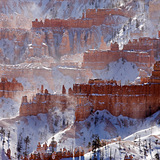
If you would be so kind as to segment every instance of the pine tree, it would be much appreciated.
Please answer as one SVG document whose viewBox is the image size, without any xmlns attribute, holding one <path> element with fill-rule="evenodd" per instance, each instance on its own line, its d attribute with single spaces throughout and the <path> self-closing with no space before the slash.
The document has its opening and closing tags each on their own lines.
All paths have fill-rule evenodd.
<svg viewBox="0 0 160 160">
<path fill-rule="evenodd" d="M 0 131 L 1 137 L 1 141 L 3 138 L 4 136 L 5 138 L 5 129 L 4 131 L 3 127 L 1 127 Z"/>
<path fill-rule="evenodd" d="M 94 140 L 92 142 L 92 150 L 95 154 L 97 148 L 99 148 L 101 146 L 99 136 L 98 135 L 94 135 Z"/>
<path fill-rule="evenodd" d="M 7 135 L 8 140 L 7 138 L 8 146 L 8 150 L 10 146 L 10 130 Z"/>
<path fill-rule="evenodd" d="M 30 142 L 30 139 L 28 135 L 24 140 L 25 144 L 25 153 L 23 154 L 27 155 L 28 152 L 27 149 Z"/>
<path fill-rule="evenodd" d="M 22 137 L 20 133 L 18 140 L 17 147 L 17 153 L 18 151 L 17 156 L 18 160 L 20 159 L 22 148 Z"/>
</svg>

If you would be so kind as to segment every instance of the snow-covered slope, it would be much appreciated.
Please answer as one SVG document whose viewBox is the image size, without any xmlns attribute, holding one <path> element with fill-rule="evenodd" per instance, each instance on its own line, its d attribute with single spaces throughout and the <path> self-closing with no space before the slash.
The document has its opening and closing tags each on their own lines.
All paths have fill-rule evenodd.
<svg viewBox="0 0 160 160">
<path fill-rule="evenodd" d="M 100 149 L 104 152 L 105 159 L 107 159 L 109 150 L 111 147 L 112 154 L 116 152 L 116 160 L 124 157 L 126 153 L 134 155 L 137 159 L 141 159 L 144 154 L 143 145 L 144 141 L 148 146 L 150 141 L 152 141 L 152 149 L 148 150 L 147 154 L 149 159 L 152 153 L 153 157 L 157 151 L 160 147 L 154 143 L 156 140 L 160 141 L 160 122 L 159 118 L 160 116 L 160 112 L 156 113 L 150 117 L 143 120 L 139 120 L 133 119 L 126 117 L 121 116 L 115 117 L 111 115 L 108 111 L 98 111 L 89 117 L 84 121 L 78 122 L 74 122 L 74 109 L 69 109 L 64 112 L 60 112 L 58 109 L 54 109 L 48 114 L 40 114 L 37 116 L 22 117 L 18 117 L 13 119 L 5 119 L 0 121 L 0 125 L 4 128 L 6 133 L 5 142 L 5 151 L 8 147 L 7 138 L 7 134 L 10 130 L 11 136 L 10 140 L 10 144 L 12 151 L 12 157 L 16 151 L 18 142 L 18 141 L 22 141 L 22 148 L 21 153 L 25 152 L 25 146 L 24 139 L 29 135 L 30 141 L 28 151 L 29 153 L 36 150 L 36 146 L 39 141 L 42 143 L 47 142 L 49 145 L 53 135 L 58 143 L 58 149 L 65 147 L 68 149 L 78 147 L 80 146 L 84 147 L 86 153 L 88 151 L 87 147 L 89 143 L 94 139 L 94 135 L 98 135 L 100 139 L 104 139 L 110 143 L 107 146 Z M 121 148 L 119 151 L 119 141 L 114 143 L 109 139 L 117 140 L 114 138 L 121 136 Z M 139 147 L 138 143 L 140 137 L 141 143 L 142 152 L 139 154 Z M 88 153 L 85 155 L 85 159 L 88 160 L 92 153 Z"/>
<path fill-rule="evenodd" d="M 61 0 L 63 1 L 57 0 L 10 0 L 0 1 L 0 13 L 7 14 L 7 15 L 12 14 L 21 14 L 27 16 L 31 16 L 31 18 L 46 18 L 44 17 L 51 18 L 63 18 L 65 19 L 70 17 L 74 17 L 78 18 L 82 16 L 82 12 L 88 8 L 110 8 L 119 7 L 124 5 L 131 0 L 113 0 L 115 1 L 109 0 L 71 0 L 73 1 L 67 0 Z"/>
<path fill-rule="evenodd" d="M 106 139 L 110 144 L 101 148 L 98 154 L 99 158 L 103 155 L 105 160 L 109 159 L 110 154 L 115 160 L 123 159 L 126 153 L 133 155 L 135 159 L 154 159 L 156 153 L 160 151 L 160 112 L 155 113 L 152 117 L 147 118 L 143 120 L 137 120 L 121 116 L 117 117 L 112 116 L 108 111 L 98 111 L 89 117 L 85 121 L 79 122 L 74 122 L 74 107 L 62 112 L 58 109 L 54 109 L 47 114 L 39 114 L 38 116 L 18 117 L 19 108 L 20 104 L 10 99 L 0 98 L 0 124 L 5 130 L 5 143 L 4 145 L 5 151 L 8 147 L 7 134 L 11 132 L 10 144 L 13 158 L 17 153 L 17 149 L 18 141 L 21 145 L 21 153 L 25 152 L 25 146 L 24 139 L 29 135 L 30 142 L 27 151 L 30 153 L 36 150 L 36 146 L 39 141 L 42 143 L 46 142 L 49 144 L 53 136 L 58 143 L 58 149 L 65 147 L 68 149 L 83 146 L 86 152 L 88 144 L 93 140 L 96 134 L 102 139 Z M 62 66 L 58 65 L 58 61 L 48 56 L 49 61 L 43 62 L 42 55 L 42 48 L 41 44 L 46 47 L 47 54 L 54 57 L 56 55 L 54 45 L 53 39 L 47 44 L 48 38 L 42 35 L 47 35 L 48 29 L 42 31 L 18 30 L 13 32 L 28 35 L 23 39 L 17 33 L 17 38 L 6 38 L 11 32 L 5 32 L 0 41 L 0 47 L 5 59 L 9 58 L 12 64 L 26 61 L 27 62 L 15 65 L 1 65 L 1 69 L 2 75 L 6 75 L 4 71 L 7 67 L 7 77 L 14 73 L 12 76 L 16 76 L 18 81 L 24 85 L 24 90 L 33 89 L 33 86 L 39 88 L 42 83 L 50 92 L 57 91 L 61 92 L 63 84 L 67 89 L 72 86 L 79 77 L 84 82 L 88 78 L 97 78 L 121 80 L 122 84 L 128 83 L 130 81 L 134 81 L 138 74 L 138 69 L 136 65 L 121 59 L 119 61 L 110 63 L 105 70 L 84 71 L 81 67 L 83 56 L 65 56 L 61 58 Z M 71 17 L 80 18 L 87 8 L 114 8 L 123 7 L 130 11 L 137 13 L 130 19 L 120 16 L 113 16 L 113 20 L 119 20 L 120 24 L 108 26 L 94 26 L 90 29 L 69 29 L 69 35 L 71 51 L 73 48 L 73 41 L 77 33 L 79 41 L 76 41 L 76 52 L 80 53 L 87 49 L 92 48 L 92 44 L 80 48 L 80 35 L 84 32 L 85 39 L 89 35 L 91 40 L 91 33 L 95 32 L 95 39 L 97 42 L 95 48 L 99 46 L 102 35 L 105 42 L 109 43 L 114 40 L 119 43 L 121 48 L 129 39 L 138 38 L 141 36 L 154 36 L 158 33 L 153 28 L 148 19 L 149 4 L 149 0 L 72 0 L 2 0 L 0 3 L 0 13 L 1 15 L 0 22 L 4 21 L 1 27 L 10 26 L 22 27 L 31 26 L 31 20 L 37 18 L 41 19 L 48 18 L 62 18 L 66 19 Z M 60 45 L 63 34 L 59 35 L 59 31 L 55 36 L 56 46 Z M 30 54 L 29 49 L 33 49 L 34 45 L 36 53 L 33 55 L 41 58 L 34 57 L 34 59 L 26 57 Z M 5 159 L 6 156 L 2 150 L 2 140 L 0 137 L 0 159 Z M 73 67 L 65 65 L 69 62 L 79 63 L 78 67 L 73 65 Z M 85 160 L 89 159 L 94 155 L 90 152 L 85 154 Z M 110 139 L 114 140 L 120 136 L 122 137 L 121 141 L 111 143 Z M 19 19 L 18 24 L 10 25 L 16 23 L 15 19 Z M 22 17 L 26 17 L 29 21 L 25 21 Z M 19 23 L 21 18 L 23 19 L 23 23 Z M 8 19 L 12 21 L 9 25 Z M 18 47 L 17 42 L 20 43 L 20 47 Z M 16 72 L 9 72 L 11 69 Z M 86 73 L 82 77 L 81 73 Z M 147 145 L 148 151 L 145 151 Z M 23 46 L 20 42 L 24 42 Z M 158 144 L 154 143 L 158 140 Z M 152 144 L 150 148 L 149 142 Z M 40 40 L 41 37 L 45 38 Z M 4 18 L 6 15 L 8 18 Z"/>
<path fill-rule="evenodd" d="M 124 84 L 128 84 L 129 82 L 133 82 L 136 78 L 137 76 L 138 78 L 138 69 L 136 65 L 136 64 L 129 62 L 125 61 L 127 60 L 120 59 L 119 60 L 115 62 L 111 62 L 106 68 L 107 69 L 101 70 L 93 70 L 93 74 L 94 78 L 109 79 L 113 79 L 118 81 L 121 80 L 121 83 Z"/>
<path fill-rule="evenodd" d="M 1 97 L 0 100 L 0 120 L 8 118 L 12 118 L 15 117 L 19 115 L 19 109 L 20 103 L 19 103 L 12 99 L 8 98 Z"/>
<path fill-rule="evenodd" d="M 133 134 L 126 138 L 119 141 L 113 142 L 105 146 L 100 148 L 99 150 L 97 149 L 96 157 L 99 159 L 103 157 L 105 160 L 109 160 L 110 158 L 118 160 L 122 159 L 127 155 L 132 155 L 133 157 L 133 159 L 142 160 L 144 159 L 149 160 L 157 160 L 156 158 L 156 154 L 159 154 L 160 148 L 160 126 L 154 124 L 153 126 L 143 130 L 141 130 Z M 88 160 L 89 160 L 91 156 L 92 158 L 94 157 L 94 153 L 92 152 L 90 152 L 85 155 L 85 159 Z"/>
<path fill-rule="evenodd" d="M 9 131 L 11 136 L 10 139 L 10 147 L 12 152 L 12 156 L 15 157 L 14 153 L 16 152 L 18 155 L 17 148 L 18 143 L 21 143 L 21 150 L 20 152 L 22 155 L 25 150 L 25 144 L 24 140 L 28 135 L 30 141 L 28 147 L 27 152 L 30 153 L 35 150 L 38 143 L 38 141 L 42 143 L 46 141 L 56 133 L 73 124 L 74 120 L 74 109 L 70 108 L 64 112 L 62 112 L 55 108 L 50 113 L 46 114 L 40 114 L 37 116 L 19 117 L 8 119 L 4 119 L 0 121 L 0 126 L 4 128 L 5 132 L 5 141 L 4 147 L 6 151 L 8 147 L 8 140 L 7 136 Z M 2 144 L 2 139 L 0 139 L 0 148 Z M 1 133 L 0 135 L 2 137 L 4 137 Z M 0 150 L 2 149 L 1 147 Z"/>
<path fill-rule="evenodd" d="M 57 142 L 61 141 L 63 143 L 58 145 L 58 149 L 60 147 L 65 147 L 69 149 L 73 147 L 81 146 L 84 147 L 85 151 L 87 151 L 87 147 L 90 141 L 91 143 L 94 138 L 94 135 L 98 135 L 100 139 L 105 139 L 110 144 L 105 147 L 101 148 L 101 149 L 104 153 L 105 160 L 110 157 L 109 156 L 109 150 L 111 147 L 112 153 L 117 152 L 115 156 L 116 156 L 116 160 L 122 159 L 125 155 L 126 153 L 131 154 L 138 159 L 143 159 L 144 153 L 144 149 L 140 154 L 138 145 L 139 137 L 141 140 L 141 145 L 140 147 L 144 148 L 143 144 L 146 138 L 146 142 L 148 146 L 149 145 L 149 141 L 152 141 L 151 149 L 147 152 L 148 157 L 146 158 L 150 160 L 151 153 L 153 157 L 157 151 L 157 149 L 160 149 L 160 145 L 159 147 L 155 145 L 155 142 L 156 138 L 159 142 L 160 140 L 160 129 L 159 120 L 160 112 L 155 113 L 154 115 L 149 118 L 147 118 L 143 120 L 137 120 L 121 116 L 117 117 L 112 116 L 110 113 L 104 110 L 105 111 L 98 111 L 96 112 L 87 119 L 85 121 L 79 122 L 74 123 L 73 125 L 69 127 L 65 130 L 54 135 L 55 138 Z M 114 138 L 119 137 L 120 135 L 122 139 L 120 140 L 121 145 L 121 149 L 119 151 L 119 141 Z M 89 153 L 85 155 L 85 160 L 89 160 L 92 153 Z M 51 139 L 49 139 L 47 144 L 50 144 Z M 109 139 L 112 139 L 116 142 L 114 142 Z"/>
</svg>

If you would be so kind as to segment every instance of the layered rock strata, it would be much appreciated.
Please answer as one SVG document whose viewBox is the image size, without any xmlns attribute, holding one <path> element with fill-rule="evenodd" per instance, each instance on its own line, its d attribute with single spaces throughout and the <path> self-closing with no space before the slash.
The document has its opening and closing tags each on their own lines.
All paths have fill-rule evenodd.
<svg viewBox="0 0 160 160">
<path fill-rule="evenodd" d="M 23 87 L 21 83 L 18 83 L 16 79 L 14 78 L 13 77 L 12 81 L 8 81 L 7 78 L 3 78 L 5 77 L 1 78 L 0 87 L 0 97 L 11 98 L 13 98 L 17 95 L 23 91 Z"/>
<path fill-rule="evenodd" d="M 76 95 L 77 99 L 77 105 L 75 113 L 76 120 L 79 121 L 85 120 L 87 117 L 93 113 L 98 110 L 103 110 L 105 109 L 109 111 L 112 115 L 117 116 L 121 115 L 126 116 L 132 118 L 144 118 L 149 116 L 156 112 L 160 109 L 160 62 L 156 62 L 154 66 L 154 71 L 152 72 L 152 76 L 145 79 L 146 80 L 142 79 L 142 81 L 141 85 L 118 85 L 116 81 L 95 80 L 91 80 L 86 84 L 75 84 L 73 87 L 73 95 Z"/>
<path fill-rule="evenodd" d="M 153 38 L 153 39 L 145 37 L 143 38 L 138 39 L 140 40 L 133 40 L 133 42 L 129 41 L 129 43 L 125 45 L 124 46 L 122 50 L 119 49 L 119 45 L 116 42 L 110 45 L 111 50 L 89 50 L 85 52 L 83 58 L 83 62 L 82 66 L 86 68 L 97 69 L 103 69 L 111 62 L 117 61 L 117 60 L 121 58 L 127 60 L 128 62 L 132 62 L 136 64 L 138 67 L 143 69 L 146 70 L 151 67 L 154 63 L 155 61 L 155 57 L 158 57 L 160 52 L 160 40 L 158 39 Z"/>
<path fill-rule="evenodd" d="M 28 102 L 26 97 L 22 97 L 22 103 L 20 109 L 20 116 L 36 115 L 39 113 L 47 113 L 51 108 L 58 107 L 63 110 L 69 107 L 75 107 L 75 115 L 76 121 L 82 121 L 86 119 L 90 115 L 96 111 L 105 109 L 109 111 L 112 115 L 117 116 L 121 115 L 126 116 L 132 118 L 145 118 L 151 115 L 160 109 L 160 61 L 157 61 L 154 66 L 154 70 L 151 77 L 144 79 L 142 79 L 141 84 L 137 85 L 124 85 L 122 86 L 113 80 L 110 81 L 97 79 L 93 80 L 89 80 L 88 84 L 73 84 L 73 90 L 70 88 L 67 96 L 65 87 L 63 85 L 62 93 L 64 94 L 54 95 L 49 94 L 47 90 L 43 91 L 43 86 L 41 89 L 41 93 L 37 94 L 35 98 L 33 98 L 32 102 Z"/>
<path fill-rule="evenodd" d="M 25 116 L 36 115 L 40 113 L 48 113 L 50 109 L 57 107 L 61 110 L 63 111 L 67 108 L 71 107 L 73 108 L 76 104 L 73 96 L 69 96 L 64 92 L 65 88 L 63 86 L 63 93 L 65 94 L 50 94 L 47 89 L 44 90 L 42 85 L 40 93 L 37 93 L 35 97 L 34 96 L 32 100 L 30 103 L 27 99 L 27 96 L 23 96 L 22 99 L 22 101 L 20 109 L 20 116 Z"/>
<path fill-rule="evenodd" d="M 32 22 L 32 28 L 50 27 L 54 28 L 58 27 L 62 27 L 66 29 L 67 28 L 90 28 L 93 26 L 99 26 L 103 24 L 108 25 L 110 25 L 116 23 L 113 18 L 112 16 L 116 16 L 116 15 L 125 17 L 129 18 L 133 16 L 131 13 L 126 10 L 118 9 L 87 9 L 85 14 L 84 12 L 83 15 L 81 19 L 75 19 L 71 18 L 66 20 L 62 19 L 50 19 L 52 20 L 47 19 L 46 18 L 44 22 L 42 21 L 38 21 L 38 19 Z"/>
</svg>

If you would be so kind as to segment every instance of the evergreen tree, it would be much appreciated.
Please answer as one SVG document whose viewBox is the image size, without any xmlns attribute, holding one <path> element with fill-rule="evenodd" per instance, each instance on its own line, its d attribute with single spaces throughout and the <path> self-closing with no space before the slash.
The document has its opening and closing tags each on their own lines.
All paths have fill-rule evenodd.
<svg viewBox="0 0 160 160">
<path fill-rule="evenodd" d="M 27 155 L 28 152 L 27 149 L 30 142 L 30 139 L 28 135 L 24 140 L 25 144 L 25 153 L 23 154 Z"/>
<path fill-rule="evenodd" d="M 10 146 L 10 130 L 7 135 L 8 140 L 7 138 L 8 146 L 8 150 Z"/>
<path fill-rule="evenodd" d="M 17 156 L 18 160 L 20 159 L 22 148 L 22 137 L 20 133 L 18 140 L 17 147 L 17 153 L 18 151 Z"/>
<path fill-rule="evenodd" d="M 95 152 L 97 148 L 99 148 L 101 146 L 99 136 L 98 135 L 94 135 L 94 140 L 92 142 L 92 151 Z"/>
</svg>

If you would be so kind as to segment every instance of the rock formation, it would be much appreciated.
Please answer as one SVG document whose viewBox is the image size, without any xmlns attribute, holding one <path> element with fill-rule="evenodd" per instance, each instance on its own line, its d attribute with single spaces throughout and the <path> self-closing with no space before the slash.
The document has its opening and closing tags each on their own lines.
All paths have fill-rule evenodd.
<svg viewBox="0 0 160 160">
<path fill-rule="evenodd" d="M 20 116 L 23 116 L 36 115 L 40 113 L 48 113 L 49 110 L 54 108 L 57 107 L 62 110 L 64 110 L 69 107 L 71 107 L 73 108 L 76 104 L 73 96 L 69 96 L 64 93 L 64 89 L 63 92 L 63 94 L 50 94 L 47 89 L 43 90 L 43 85 L 41 88 L 41 92 L 36 94 L 36 97 L 33 97 L 32 101 L 28 103 L 27 96 L 23 96 L 22 99 L 22 101 L 20 109 Z"/>
<path fill-rule="evenodd" d="M 160 2 L 157 0 L 153 0 L 155 1 L 150 1 L 149 4 L 149 17 L 155 24 L 155 20 L 158 20 L 160 17 L 159 15 L 160 11 L 159 12 Z"/>
<path fill-rule="evenodd" d="M 114 29 L 114 26 L 121 26 L 125 22 L 132 16 L 131 12 L 124 9 L 87 9 L 85 15 L 80 19 L 76 19 L 72 18 L 68 19 L 45 19 L 44 22 L 42 20 L 38 21 L 37 19 L 32 22 L 32 29 L 30 30 L 21 29 L 1 28 L 0 37 L 0 42 L 3 44 L 0 47 L 0 54 L 2 55 L 0 58 L 0 62 L 10 64 L 14 64 L 24 62 L 28 58 L 36 56 L 39 57 L 46 56 L 50 56 L 59 59 L 61 56 L 71 54 L 81 53 L 89 49 L 96 49 L 100 48 L 103 50 L 107 49 L 105 43 L 111 40 L 111 38 L 121 27 Z M 157 42 L 159 45 L 159 40 L 155 40 L 155 46 Z M 128 47 L 132 48 L 128 43 Z M 154 43 L 152 39 L 151 44 Z M 148 48 L 152 46 L 150 44 Z M 145 50 L 148 47 L 144 47 Z M 8 52 L 10 54 L 4 54 Z M 102 35 L 104 37 L 101 39 Z M 147 42 L 146 46 L 149 44 Z M 156 52 L 154 52 L 156 57 Z M 139 44 L 133 44 L 138 45 Z M 125 45 L 124 50 L 126 46 Z"/>
<path fill-rule="evenodd" d="M 64 56 L 62 55 L 70 54 L 71 51 L 70 46 L 69 34 L 67 30 L 63 33 L 61 44 L 60 42 L 59 49 L 59 56 Z"/>
<path fill-rule="evenodd" d="M 14 77 L 11 82 L 7 80 L 8 79 L 3 77 L 1 78 L 0 87 L 0 97 L 10 98 L 14 98 L 14 97 L 18 92 L 22 92 L 23 91 L 23 87 L 21 83 L 18 83 L 16 79 Z"/>
<path fill-rule="evenodd" d="M 88 9 L 86 10 L 86 14 L 84 17 L 83 15 L 81 19 L 69 19 L 65 20 L 61 19 L 50 19 L 52 20 L 47 19 L 46 18 L 44 22 L 36 20 L 32 22 L 32 26 L 33 28 L 50 27 L 54 27 L 52 28 L 58 27 L 62 27 L 66 29 L 67 28 L 90 28 L 93 26 L 99 26 L 103 24 L 108 25 L 115 23 L 117 23 L 117 21 L 113 21 L 115 20 L 111 18 L 112 16 L 117 15 L 127 17 L 129 18 L 133 16 L 133 15 L 128 12 L 127 10 L 117 9 Z M 110 21 L 106 21 L 106 17 L 107 17 L 111 20 Z"/>
<path fill-rule="evenodd" d="M 105 42 L 104 41 L 103 35 L 101 38 L 101 43 L 99 47 L 99 50 L 107 50 L 108 48 Z"/>
<path fill-rule="evenodd" d="M 112 115 L 117 116 L 121 115 L 126 116 L 132 118 L 144 118 L 151 115 L 159 110 L 160 102 L 160 61 L 157 61 L 154 66 L 154 70 L 151 77 L 144 79 L 147 81 L 141 80 L 146 83 L 144 83 L 140 85 L 123 85 L 125 86 L 118 85 L 116 81 L 108 81 L 96 79 L 95 80 L 91 80 L 86 84 L 75 84 L 73 87 L 73 91 L 77 98 L 77 105 L 75 113 L 76 119 L 77 121 L 81 121 L 84 120 L 91 114 L 98 110 L 103 110 L 105 109 L 109 111 Z"/>
<path fill-rule="evenodd" d="M 119 47 L 117 43 L 115 42 L 113 45 L 111 42 L 110 48 L 112 49 L 108 50 L 89 50 L 84 53 L 83 60 L 83 67 L 95 69 L 103 69 L 111 62 L 117 61 L 119 58 L 125 59 L 129 62 L 131 62 L 135 63 L 138 67 L 143 69 L 146 70 L 153 65 L 155 61 L 154 58 L 158 56 L 160 52 L 160 39 L 157 39 L 153 38 L 153 39 L 143 37 L 145 38 L 140 38 L 138 42 L 138 40 L 133 40 L 133 42 L 129 41 L 129 43 L 125 45 L 124 46 L 122 50 L 119 50 Z"/>
<path fill-rule="evenodd" d="M 93 80 L 89 80 L 88 84 L 73 84 L 73 90 L 70 88 L 67 96 L 64 85 L 62 91 L 64 93 L 58 95 L 56 94 L 49 94 L 47 90 L 44 91 L 42 86 L 41 93 L 36 94 L 36 97 L 33 98 L 32 102 L 29 103 L 26 96 L 22 98 L 22 103 L 20 109 L 20 116 L 36 115 L 39 113 L 47 113 L 51 108 L 58 107 L 63 110 L 68 107 L 76 107 L 75 112 L 76 121 L 80 121 L 84 120 L 91 114 L 98 110 L 102 110 L 107 109 L 112 115 L 117 116 L 121 115 L 126 116 L 132 118 L 143 118 L 147 117 L 151 115 L 159 110 L 160 102 L 160 60 L 154 64 L 154 70 L 151 77 L 144 79 L 142 79 L 142 83 L 138 85 L 126 85 L 120 86 L 116 81 L 112 80 L 109 81 L 97 79 Z"/>
<path fill-rule="evenodd" d="M 15 13 L 17 14 L 12 14 L 8 15 L 1 13 L 0 14 L 0 28 L 17 28 L 30 29 L 32 26 L 32 18 L 28 16 L 25 16 L 21 14 Z"/>
</svg>

